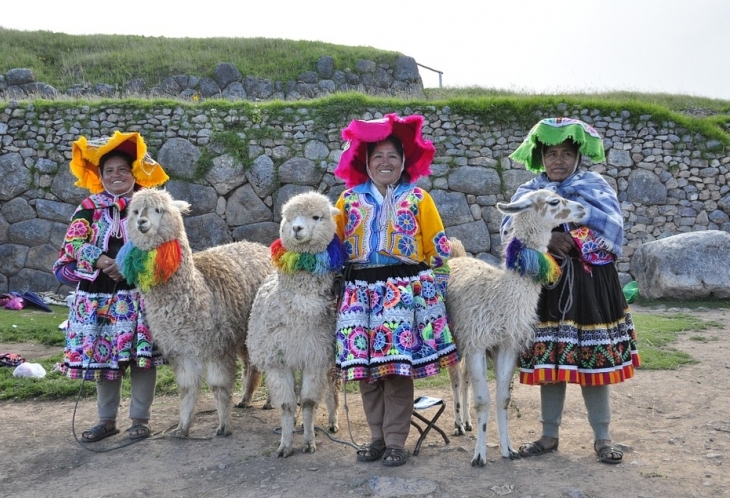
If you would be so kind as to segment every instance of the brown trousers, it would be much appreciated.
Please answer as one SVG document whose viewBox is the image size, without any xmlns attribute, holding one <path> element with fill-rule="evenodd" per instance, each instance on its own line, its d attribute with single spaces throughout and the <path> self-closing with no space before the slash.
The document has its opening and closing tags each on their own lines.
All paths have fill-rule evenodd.
<svg viewBox="0 0 730 498">
<path fill-rule="evenodd" d="M 362 380 L 359 385 L 364 410 L 371 433 L 371 442 L 384 439 L 387 447 L 403 449 L 409 433 L 414 397 L 414 384 L 412 378 L 403 376 L 390 376 L 372 383 Z"/>
</svg>

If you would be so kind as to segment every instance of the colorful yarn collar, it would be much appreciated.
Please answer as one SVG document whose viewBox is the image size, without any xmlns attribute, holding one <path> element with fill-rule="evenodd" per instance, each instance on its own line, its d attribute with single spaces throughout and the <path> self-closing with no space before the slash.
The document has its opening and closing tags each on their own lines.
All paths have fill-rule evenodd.
<svg viewBox="0 0 730 498">
<path fill-rule="evenodd" d="M 182 252 L 178 239 L 163 243 L 155 249 L 150 251 L 141 250 L 130 241 L 124 244 L 116 257 L 120 271 L 130 285 L 134 285 L 144 292 L 149 291 L 153 287 L 166 282 L 178 269 L 182 260 Z"/>
<path fill-rule="evenodd" d="M 332 240 L 324 251 L 317 253 L 299 253 L 285 250 L 281 239 L 277 239 L 270 247 L 272 261 L 279 271 L 290 274 L 300 271 L 310 272 L 315 275 L 320 276 L 330 272 L 338 272 L 342 269 L 345 259 L 345 253 L 344 248 L 336 234 Z"/>
<path fill-rule="evenodd" d="M 506 250 L 506 267 L 511 270 L 516 271 L 522 276 L 527 275 L 540 284 L 552 284 L 558 281 L 561 275 L 561 270 L 553 256 L 547 253 L 542 253 L 530 248 L 526 247 L 524 243 L 517 238 L 513 238 L 510 242 Z"/>
</svg>

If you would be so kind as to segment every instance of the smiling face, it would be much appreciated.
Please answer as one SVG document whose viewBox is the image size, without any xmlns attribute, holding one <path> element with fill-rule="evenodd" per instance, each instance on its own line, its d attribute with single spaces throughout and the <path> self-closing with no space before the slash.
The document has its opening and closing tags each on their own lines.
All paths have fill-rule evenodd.
<svg viewBox="0 0 730 498">
<path fill-rule="evenodd" d="M 575 171 L 578 154 L 576 146 L 571 141 L 567 141 L 560 144 L 552 146 L 548 146 L 543 149 L 543 162 L 548 178 L 554 182 L 560 182 L 566 179 Z"/>
<path fill-rule="evenodd" d="M 384 191 L 385 187 L 398 181 L 401 176 L 403 165 L 403 156 L 401 152 L 391 140 L 386 140 L 376 143 L 372 151 L 369 155 L 368 166 L 369 175 L 378 188 Z"/>
<path fill-rule="evenodd" d="M 119 156 L 108 157 L 101 167 L 101 172 L 102 182 L 106 190 L 113 195 L 121 195 L 127 193 L 131 193 L 135 183 L 135 179 L 133 175 L 131 166 L 127 160 Z"/>
</svg>

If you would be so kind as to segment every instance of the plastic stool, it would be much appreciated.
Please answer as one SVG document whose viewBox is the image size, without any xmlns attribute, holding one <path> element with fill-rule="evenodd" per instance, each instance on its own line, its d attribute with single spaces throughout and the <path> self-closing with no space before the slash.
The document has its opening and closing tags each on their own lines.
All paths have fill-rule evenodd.
<svg viewBox="0 0 730 498">
<path fill-rule="evenodd" d="M 434 398 L 426 396 L 422 396 L 415 399 L 412 414 L 411 424 L 418 429 L 420 435 L 412 455 L 417 456 L 420 450 L 422 444 L 431 429 L 433 429 L 440 433 L 446 444 L 451 443 L 443 430 L 435 424 L 447 406 L 442 399 Z M 430 420 L 423 416 L 418 411 L 432 408 L 439 405 L 441 406 Z M 423 428 L 414 418 L 426 424 Z"/>
</svg>

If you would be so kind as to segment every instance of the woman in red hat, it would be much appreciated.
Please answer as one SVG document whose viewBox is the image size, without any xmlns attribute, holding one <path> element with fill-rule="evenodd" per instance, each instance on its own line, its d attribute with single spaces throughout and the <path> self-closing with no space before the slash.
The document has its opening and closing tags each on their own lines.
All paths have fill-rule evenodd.
<svg viewBox="0 0 730 498">
<path fill-rule="evenodd" d="M 338 234 L 347 251 L 343 297 L 338 312 L 336 362 L 345 381 L 358 380 L 371 438 L 369 446 L 356 452 L 358 461 L 381 461 L 387 467 L 405 464 L 409 454 L 405 447 L 410 425 L 414 394 L 413 379 L 439 374 L 440 370 L 458 362 L 458 357 L 446 314 L 444 301 L 449 273 L 447 261 L 451 250 L 439 213 L 430 195 L 414 184 L 420 176 L 428 175 L 435 150 L 432 143 L 423 139 L 421 132 L 423 117 L 415 115 L 402 118 L 389 113 L 382 119 L 370 121 L 353 120 L 341 133 L 346 145 L 335 174 L 345 180 L 347 188 L 336 203 L 340 213 L 336 216 Z"/>
<path fill-rule="evenodd" d="M 150 436 L 148 422 L 156 384 L 156 366 L 162 364 L 162 357 L 153 346 L 153 341 L 144 319 L 144 305 L 138 290 L 125 282 L 115 262 L 115 256 L 127 239 L 126 227 L 127 205 L 136 188 L 161 185 L 168 178 L 161 166 L 147 155 L 145 142 L 138 133 L 123 133 L 116 131 L 113 136 L 89 141 L 84 136 L 73 143 L 70 170 L 79 179 L 75 184 L 92 192 L 75 211 L 53 270 L 58 279 L 64 284 L 77 286 L 69 314 L 62 371 L 67 377 L 97 381 L 98 424 L 82 433 L 80 442 L 94 442 L 119 433 L 116 423 L 124 371 L 129 367 L 131 379 L 130 416 L 133 424 L 128 430 L 131 440 Z"/>
</svg>

